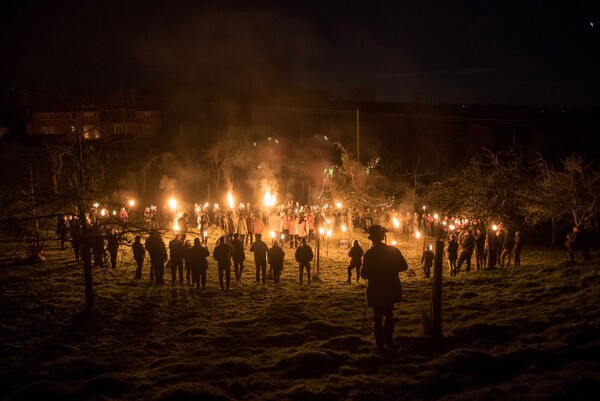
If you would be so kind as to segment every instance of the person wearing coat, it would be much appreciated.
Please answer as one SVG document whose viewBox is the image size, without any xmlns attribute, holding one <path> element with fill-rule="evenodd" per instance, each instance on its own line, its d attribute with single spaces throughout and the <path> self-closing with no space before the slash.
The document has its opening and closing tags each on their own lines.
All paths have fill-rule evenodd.
<svg viewBox="0 0 600 401">
<path fill-rule="evenodd" d="M 347 269 L 348 276 L 347 283 L 351 283 L 352 270 L 356 267 L 356 272 L 357 276 L 356 281 L 359 281 L 363 255 L 364 255 L 364 251 L 357 240 L 353 240 L 353 244 L 348 253 L 348 256 L 351 258 L 350 263 Z"/>
<path fill-rule="evenodd" d="M 160 284 L 164 284 L 164 264 L 167 260 L 167 253 L 165 245 L 158 230 L 152 229 L 148 238 L 145 243 L 145 247 L 150 257 L 151 266 L 150 275 L 150 281 L 156 279 L 156 282 Z"/>
<path fill-rule="evenodd" d="M 250 252 L 254 252 L 254 257 L 256 268 L 256 283 L 259 283 L 261 279 L 261 271 L 262 273 L 262 284 L 264 285 L 266 282 L 266 275 L 267 253 L 269 249 L 265 242 L 262 239 L 262 234 L 257 232 L 255 236 L 255 241 L 250 248 Z"/>
<path fill-rule="evenodd" d="M 279 241 L 274 239 L 272 246 L 267 253 L 267 259 L 270 266 L 273 272 L 273 278 L 275 283 L 279 283 L 281 274 L 283 267 L 284 258 L 285 254 L 283 250 L 279 245 Z"/>
<path fill-rule="evenodd" d="M 218 245 L 214 249 L 213 253 L 213 257 L 217 262 L 219 274 L 219 281 L 221 290 L 224 290 L 224 284 L 223 279 L 225 274 L 226 291 L 229 291 L 230 285 L 231 262 L 232 256 L 235 250 L 231 244 L 226 241 L 226 237 L 222 236 L 219 238 Z"/>
<path fill-rule="evenodd" d="M 458 257 L 458 248 L 459 246 L 455 234 L 451 234 L 446 250 L 449 266 L 450 276 L 457 276 L 457 269 L 456 264 Z"/>
<path fill-rule="evenodd" d="M 196 288 L 199 289 L 201 283 L 203 291 L 206 287 L 206 274 L 208 266 L 207 257 L 211 255 L 207 247 L 202 245 L 199 238 L 194 238 L 194 244 L 189 251 L 189 263 L 191 268 L 192 274 L 192 285 L 196 285 Z"/>
<path fill-rule="evenodd" d="M 393 315 L 394 304 L 402 300 L 402 288 L 398 273 L 408 269 L 407 263 L 401 252 L 395 247 L 386 245 L 382 242 L 385 236 L 386 230 L 379 225 L 373 225 L 368 228 L 369 238 L 373 244 L 371 248 L 365 252 L 361 274 L 362 278 L 368 280 L 368 284 L 366 292 L 367 300 L 367 306 L 372 307 L 374 314 L 374 331 L 377 350 L 382 353 L 386 348 L 391 349 L 393 345 L 393 332 L 394 328 Z"/>
<path fill-rule="evenodd" d="M 243 245 L 248 234 L 248 227 L 246 218 L 244 213 L 240 213 L 238 216 L 237 223 L 237 234 L 239 234 L 239 240 L 240 240 Z"/>
<path fill-rule="evenodd" d="M 301 245 L 296 249 L 295 254 L 295 259 L 299 264 L 299 282 L 301 286 L 303 282 L 303 272 L 306 268 L 308 284 L 310 285 L 311 279 L 311 269 L 310 262 L 313 260 L 314 256 L 312 249 L 307 243 L 307 238 L 303 237 L 301 240 Z"/>
<path fill-rule="evenodd" d="M 233 259 L 234 267 L 234 271 L 236 282 L 241 280 L 244 267 L 245 255 L 243 240 L 241 238 L 241 234 L 235 232 L 234 237 L 232 244 L 234 248 Z"/>
<path fill-rule="evenodd" d="M 137 266 L 135 274 L 135 279 L 142 279 L 142 272 L 144 257 L 145 259 L 146 250 L 142 244 L 140 235 L 136 235 L 134 242 L 132 246 L 133 257 L 136 262 Z"/>
</svg>

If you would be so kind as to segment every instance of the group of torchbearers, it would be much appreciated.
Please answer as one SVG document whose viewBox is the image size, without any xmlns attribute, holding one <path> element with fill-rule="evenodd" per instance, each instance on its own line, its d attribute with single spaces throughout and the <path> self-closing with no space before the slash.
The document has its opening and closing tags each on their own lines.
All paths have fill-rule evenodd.
<svg viewBox="0 0 600 401">
<path fill-rule="evenodd" d="M 265 228 L 261 214 L 240 210 L 213 214 L 212 218 L 202 207 L 196 214 L 200 236 L 192 240 L 186 238 L 189 231 L 188 214 L 177 217 L 176 224 L 179 230 L 168 244 L 168 251 L 159 229 L 151 227 L 149 236 L 143 245 L 141 235 L 136 235 L 132 247 L 133 257 L 137 265 L 135 278 L 140 280 L 147 253 L 150 260 L 150 280 L 160 284 L 165 284 L 165 270 L 170 270 L 172 283 L 184 284 L 184 270 L 188 285 L 205 290 L 210 255 L 216 261 L 221 291 L 230 291 L 232 264 L 236 281 L 242 280 L 247 246 L 254 257 L 256 283 L 265 285 L 269 278 L 276 284 L 280 282 L 285 256 L 282 244 L 288 241 L 298 264 L 298 278 L 301 286 L 306 271 L 307 284 L 311 284 L 311 263 L 314 257 L 309 241 L 314 238 L 314 213 L 311 208 L 303 208 L 299 211 L 273 213 L 266 217 L 272 238 L 270 248 L 262 239 Z M 357 282 L 362 278 L 368 281 L 366 293 L 367 306 L 373 309 L 375 343 L 379 352 L 387 352 L 393 348 L 393 306 L 403 299 L 399 273 L 408 270 L 407 262 L 398 247 L 387 245 L 386 228 L 359 214 L 360 223 L 373 245 L 365 252 L 358 241 L 354 241 L 348 252 L 347 282 L 351 282 L 354 269 Z M 519 231 L 512 235 L 507 227 L 501 226 L 488 229 L 477 221 L 450 231 L 445 229 L 446 243 L 445 250 L 451 277 L 460 274 L 463 263 L 467 272 L 471 270 L 471 260 L 474 253 L 477 271 L 512 265 L 519 266 L 522 241 Z M 63 250 L 69 234 L 78 261 L 82 226 L 76 216 L 61 216 L 57 228 Z M 116 257 L 122 235 L 116 228 L 109 228 L 105 235 L 91 236 L 103 244 L 94 253 L 95 262 L 100 263 L 103 257 L 100 253 L 106 238 L 112 268 L 116 268 Z M 585 258 L 589 256 L 584 230 L 577 227 L 567 237 L 566 247 L 572 263 L 574 250 L 581 246 Z M 424 246 L 421 262 L 424 276 L 430 277 L 435 256 L 430 246 Z M 212 252 L 208 249 L 207 234 L 211 226 L 213 231 L 220 227 L 221 233 Z M 128 218 L 119 213 L 119 221 L 125 225 Z M 92 223 L 90 229 L 98 231 L 98 227 Z M 434 223 L 431 234 L 435 234 L 437 229 Z"/>
</svg>

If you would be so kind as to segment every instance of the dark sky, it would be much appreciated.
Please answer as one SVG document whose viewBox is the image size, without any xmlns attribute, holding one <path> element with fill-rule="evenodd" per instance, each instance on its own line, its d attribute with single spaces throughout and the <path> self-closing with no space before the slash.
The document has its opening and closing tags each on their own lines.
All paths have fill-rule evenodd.
<svg viewBox="0 0 600 401">
<path fill-rule="evenodd" d="M 270 2 L 184 1 L 22 1 L 2 2 L 0 9 L 0 80 L 3 86 L 15 84 L 51 91 L 115 91 L 120 89 L 155 90 L 173 96 L 185 93 L 194 93 L 206 98 L 255 98 L 262 103 L 281 99 L 292 89 L 325 89 L 335 95 L 350 96 L 360 88 L 382 100 L 446 103 L 497 103 L 563 107 L 600 106 L 600 1 L 406 1 L 330 2 L 324 1 Z"/>
</svg>

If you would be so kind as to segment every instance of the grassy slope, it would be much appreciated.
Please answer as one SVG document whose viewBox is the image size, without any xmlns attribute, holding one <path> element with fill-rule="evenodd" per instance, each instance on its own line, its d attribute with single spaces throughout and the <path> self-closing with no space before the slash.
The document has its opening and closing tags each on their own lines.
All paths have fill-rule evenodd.
<svg viewBox="0 0 600 401">
<path fill-rule="evenodd" d="M 177 285 L 154 286 L 147 281 L 147 265 L 142 282 L 132 280 L 134 267 L 128 263 L 132 256 L 126 254 L 114 276 L 101 269 L 95 271 L 96 293 L 101 315 L 92 323 L 83 323 L 77 318 L 84 304 L 81 266 L 73 261 L 70 252 L 49 248 L 45 265 L 17 267 L 3 264 L 0 269 L 0 360 L 0 398 L 25 399 L 173 400 L 178 399 L 265 399 L 270 400 L 341 399 L 362 400 L 385 399 L 600 399 L 600 270 L 597 262 L 564 267 L 564 254 L 526 250 L 522 256 L 524 267 L 472 273 L 444 278 L 443 313 L 445 338 L 435 341 L 422 337 L 422 312 L 430 310 L 431 282 L 420 277 L 402 277 L 405 299 L 396 309 L 396 352 L 385 357 L 374 354 L 369 315 L 365 330 L 361 330 L 365 284 L 345 284 L 346 250 L 337 249 L 331 241 L 328 251 L 322 249 L 321 282 L 299 288 L 292 251 L 286 248 L 287 258 L 281 284 L 255 285 L 252 265 L 247 263 L 244 282 L 234 284 L 230 294 L 218 290 L 215 264 L 210 260 L 208 291 L 202 292 Z M 411 266 L 416 266 L 418 243 L 406 240 L 399 243 Z"/>
</svg>

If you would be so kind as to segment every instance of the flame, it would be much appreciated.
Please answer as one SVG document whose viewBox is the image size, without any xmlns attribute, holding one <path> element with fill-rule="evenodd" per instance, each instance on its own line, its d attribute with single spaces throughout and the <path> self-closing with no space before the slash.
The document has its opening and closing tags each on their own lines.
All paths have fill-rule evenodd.
<svg viewBox="0 0 600 401">
<path fill-rule="evenodd" d="M 267 207 L 271 207 L 275 205 L 276 201 L 276 195 L 274 192 L 272 195 L 270 191 L 267 191 L 265 194 L 263 201 L 263 204 Z"/>
<path fill-rule="evenodd" d="M 203 233 L 203 237 L 206 237 L 204 238 L 208 237 L 208 232 L 205 230 Z"/>
<path fill-rule="evenodd" d="M 229 208 L 232 209 L 234 206 L 234 199 L 232 194 L 230 193 L 232 192 L 228 192 L 227 195 L 227 200 Z"/>
<path fill-rule="evenodd" d="M 497 225 L 494 224 L 492 227 L 493 230 L 496 231 L 497 231 L 498 228 Z"/>
<path fill-rule="evenodd" d="M 134 207 L 135 203 L 135 202 L 133 199 L 129 201 L 129 203 L 130 207 Z"/>
<path fill-rule="evenodd" d="M 342 232 L 346 232 L 347 230 L 347 229 L 346 225 L 342 225 L 341 230 L 342 228 Z"/>
<path fill-rule="evenodd" d="M 338 209 L 342 208 L 342 202 L 336 202 L 336 206 Z"/>
<path fill-rule="evenodd" d="M 393 219 L 393 223 L 394 227 L 399 228 L 400 226 L 399 220 L 395 217 Z"/>
<path fill-rule="evenodd" d="M 322 228 L 319 228 L 319 232 L 322 236 L 325 232 L 324 228 L 320 227 Z"/>
<path fill-rule="evenodd" d="M 455 226 L 451 224 L 450 226 L 449 224 L 449 228 L 452 232 L 453 230 L 454 232 Z"/>
<path fill-rule="evenodd" d="M 327 236 L 330 237 L 331 237 L 332 233 L 332 229 L 328 229 L 330 230 L 327 230 Z"/>
<path fill-rule="evenodd" d="M 271 238 L 275 238 L 275 234 L 276 235 L 274 231 L 270 231 L 270 234 Z"/>
<path fill-rule="evenodd" d="M 392 240 L 391 244 L 392 246 L 396 246 L 397 244 L 398 243 L 394 240 Z"/>
<path fill-rule="evenodd" d="M 172 210 L 176 209 L 177 205 L 177 200 L 173 198 L 169 198 L 168 201 L 168 205 Z"/>
<path fill-rule="evenodd" d="M 439 216 L 436 212 L 434 215 L 434 219 L 437 220 L 439 219 Z"/>
<path fill-rule="evenodd" d="M 418 239 L 422 236 L 421 235 L 420 231 L 416 231 L 416 234 L 415 232 L 416 239 Z"/>
<path fill-rule="evenodd" d="M 174 231 L 179 231 L 180 229 L 180 228 L 176 219 L 174 222 Z"/>
</svg>

